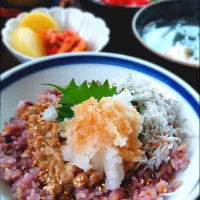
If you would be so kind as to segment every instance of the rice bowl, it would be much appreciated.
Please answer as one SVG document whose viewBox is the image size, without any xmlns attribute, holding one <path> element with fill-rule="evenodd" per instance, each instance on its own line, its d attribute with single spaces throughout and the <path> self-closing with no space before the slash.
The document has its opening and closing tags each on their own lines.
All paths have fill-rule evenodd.
<svg viewBox="0 0 200 200">
<path fill-rule="evenodd" d="M 198 134 L 196 127 L 188 131 L 181 128 L 189 123 L 190 119 L 185 119 L 189 122 L 184 122 L 185 117 L 174 98 L 183 103 L 179 96 L 160 82 L 154 80 L 151 76 L 143 75 L 139 72 L 133 73 L 134 81 L 130 77 L 125 81 L 123 77 L 119 80 L 110 76 L 101 77 L 97 76 L 99 67 L 93 63 L 95 73 L 81 78 L 69 71 L 68 82 L 56 81 L 60 86 L 67 85 L 72 77 L 80 84 L 84 81 L 99 80 L 103 83 L 107 77 L 113 88 L 117 84 L 116 93 L 109 96 L 105 95 L 98 100 L 89 98 L 73 106 L 73 117 L 69 117 L 56 121 L 59 116 L 58 109 L 58 102 L 62 95 L 58 90 L 51 90 L 46 85 L 46 91 L 42 93 L 44 86 L 39 86 L 41 95 L 33 104 L 29 101 L 21 101 L 17 108 L 17 117 L 6 124 L 1 142 L 4 149 L 4 155 L 9 156 L 10 160 L 4 168 L 4 177 L 7 181 L 16 182 L 13 186 L 13 192 L 19 196 L 23 194 L 22 199 L 50 199 L 59 194 L 60 198 L 83 199 L 124 199 L 161 199 L 168 195 L 175 199 L 184 198 L 186 194 L 180 192 L 187 184 L 184 177 L 174 173 L 178 169 L 187 171 L 195 162 L 189 146 L 184 144 L 193 139 L 189 134 L 189 139 L 184 139 L 186 133 L 193 134 Z M 63 175 L 59 170 L 64 167 L 73 171 L 67 177 L 53 181 L 49 180 L 51 171 L 50 166 L 54 166 L 54 170 Z M 46 157 L 45 161 L 50 160 L 46 167 L 41 165 L 42 157 L 33 155 L 39 150 L 33 145 L 34 141 L 38 144 L 44 146 Z M 35 128 L 38 138 L 42 134 L 56 141 L 49 142 L 45 139 L 42 144 L 30 135 L 32 128 Z M 119 78 L 120 70 L 114 73 L 113 69 L 107 69 L 101 66 L 101 71 L 113 71 L 113 76 Z M 86 120 L 91 117 L 98 120 L 92 125 Z M 56 83 L 49 79 L 38 81 L 41 83 Z M 72 72 L 81 69 L 80 64 L 72 68 Z M 6 142 L 9 150 L 17 147 L 12 153 L 6 152 Z M 25 98 L 33 101 L 34 97 L 28 94 Z M 107 135 L 106 139 L 100 137 L 99 132 Z M 28 77 L 29 81 L 34 78 L 35 73 Z M 126 146 L 130 141 L 137 145 Z M 58 74 L 64 71 L 59 68 L 57 68 Z M 122 116 L 119 127 L 118 116 Z M 31 155 L 29 151 L 23 152 L 28 149 L 35 153 Z M 88 141 L 88 145 L 80 143 L 83 141 Z M 189 108 L 185 103 L 185 112 Z M 49 124 L 45 127 L 41 128 L 42 124 Z M 18 136 L 9 138 L 14 133 Z M 27 189 L 24 193 L 24 182 Z M 88 72 L 91 68 L 83 68 Z M 34 96 L 38 93 L 34 88 Z M 112 117 L 108 114 L 112 109 Z M 55 144 L 49 149 L 51 142 Z M 17 163 L 13 160 L 18 156 Z M 155 92 L 155 87 L 161 91 Z M 74 146 L 77 141 L 78 149 Z M 80 152 L 79 149 L 83 144 L 83 148 Z M 81 134 L 81 141 L 77 140 Z M 124 70 L 129 73 L 133 70 Z M 45 73 L 46 69 L 39 73 Z M 13 146 L 9 142 L 13 140 Z M 52 138 L 51 134 L 56 134 Z M 91 183 L 95 176 L 95 181 Z M 150 82 L 153 86 L 149 87 Z M 26 79 L 20 79 L 19 82 Z M 84 158 L 81 162 L 80 158 Z M 59 163 L 59 167 L 55 166 Z"/>
</svg>

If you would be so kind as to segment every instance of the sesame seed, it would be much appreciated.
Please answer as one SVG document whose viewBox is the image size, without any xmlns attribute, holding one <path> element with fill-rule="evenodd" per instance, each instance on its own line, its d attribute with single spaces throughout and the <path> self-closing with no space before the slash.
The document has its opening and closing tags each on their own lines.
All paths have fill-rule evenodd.
<svg viewBox="0 0 200 200">
<path fill-rule="evenodd" d="M 39 173 L 39 176 L 42 176 L 43 172 L 41 170 Z"/>
<path fill-rule="evenodd" d="M 60 179 L 59 184 L 62 185 L 62 180 L 61 181 Z"/>
<path fill-rule="evenodd" d="M 144 184 L 144 179 L 142 179 L 141 182 L 141 184 Z"/>
<path fill-rule="evenodd" d="M 34 167 L 35 166 L 37 161 L 35 160 L 33 163 L 32 167 Z"/>
<path fill-rule="evenodd" d="M 69 194 L 65 191 L 64 190 L 64 194 L 68 195 Z"/>
<path fill-rule="evenodd" d="M 167 192 L 167 188 L 165 188 L 163 192 L 166 193 Z"/>
<path fill-rule="evenodd" d="M 38 182 L 36 183 L 39 188 L 40 184 L 40 183 Z"/>
<path fill-rule="evenodd" d="M 82 183 L 79 183 L 77 184 L 79 188 L 80 187 L 82 186 Z"/>
<path fill-rule="evenodd" d="M 54 195 L 54 193 L 52 189 L 50 189 L 50 193 L 53 197 Z"/>
<path fill-rule="evenodd" d="M 55 185 L 53 185 L 52 187 L 53 191 L 55 189 Z"/>
<path fill-rule="evenodd" d="M 78 176 L 76 180 L 79 182 L 81 181 L 81 178 L 79 177 Z"/>
<path fill-rule="evenodd" d="M 102 192 L 102 189 L 100 185 L 98 189 L 100 189 L 98 190 Z"/>
</svg>

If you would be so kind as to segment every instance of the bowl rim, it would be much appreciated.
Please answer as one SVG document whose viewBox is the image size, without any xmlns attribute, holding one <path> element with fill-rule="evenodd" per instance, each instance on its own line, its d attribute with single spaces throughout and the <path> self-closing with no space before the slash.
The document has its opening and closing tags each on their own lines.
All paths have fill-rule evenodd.
<svg viewBox="0 0 200 200">
<path fill-rule="evenodd" d="M 145 7 L 143 6 L 126 6 L 116 5 L 106 4 L 100 1 L 94 0 L 85 0 L 96 5 L 98 5 L 102 7 L 108 7 L 112 9 L 112 8 L 115 9 L 116 8 L 127 9 L 131 10 L 132 9 L 139 9 Z"/>
<path fill-rule="evenodd" d="M 102 2 L 95 0 L 84 0 L 86 1 L 100 6 L 105 7 L 109 7 L 114 9 L 116 8 L 127 9 L 131 10 L 132 9 L 140 9 L 153 4 L 158 3 L 158 2 L 153 2 L 143 6 L 126 6 L 116 5 L 106 4 Z M 166 0 L 158 0 L 159 2 L 161 1 L 168 1 Z M 172 1 L 174 0 L 170 0 Z M 82 2 L 81 0 L 80 2 Z"/>
<path fill-rule="evenodd" d="M 133 33 L 136 38 L 140 43 L 141 44 L 147 49 L 156 55 L 160 57 L 175 63 L 183 65 L 187 67 L 190 67 L 200 69 L 200 63 L 199 65 L 197 64 L 186 62 L 167 56 L 155 50 L 149 46 L 143 41 L 138 32 L 136 26 L 137 21 L 141 14 L 148 9 L 157 5 L 158 4 L 160 4 L 172 1 L 179 1 L 177 0 L 165 0 L 157 2 L 156 2 L 152 4 L 148 5 L 147 6 L 142 8 L 138 11 L 137 12 L 134 17 L 133 17 L 131 26 Z"/>
<path fill-rule="evenodd" d="M 6 22 L 4 26 L 1 31 L 2 40 L 7 49 L 13 54 L 21 57 L 27 61 L 30 61 L 40 59 L 40 58 L 38 58 L 31 57 L 22 53 L 21 53 L 13 48 L 12 46 L 7 40 L 4 36 L 5 35 L 4 33 L 7 29 L 8 31 L 8 24 L 12 22 L 13 21 L 18 21 L 21 16 L 24 16 L 30 14 L 28 13 L 36 12 L 40 10 L 46 11 L 46 12 L 54 10 L 59 8 L 66 11 L 67 10 L 75 10 L 80 12 L 83 14 L 89 14 L 93 16 L 96 20 L 100 20 L 103 21 L 105 27 L 103 28 L 107 29 L 107 39 L 102 43 L 101 47 L 100 47 L 94 51 L 91 52 L 98 52 L 105 48 L 105 46 L 109 43 L 110 39 L 110 35 L 111 31 L 106 22 L 103 18 L 97 16 L 90 12 L 81 10 L 81 9 L 73 7 L 64 8 L 62 7 L 56 6 L 51 8 L 42 7 L 38 7 L 33 9 L 28 12 L 22 12 L 15 17 L 11 18 L 8 20 Z M 71 52 L 65 52 L 67 53 L 62 53 L 65 54 L 71 54 Z M 41 58 L 47 57 L 49 57 L 49 55 L 46 55 L 42 57 Z M 56 55 L 51 55 L 53 56 L 57 55 L 55 54 Z M 13 32 L 13 31 L 14 30 L 10 31 Z M 87 52 L 86 50 L 85 52 Z"/>
<path fill-rule="evenodd" d="M 176 75 L 169 71 L 157 65 L 141 59 L 124 55 L 111 53 L 104 53 L 74 53 L 66 55 L 58 55 L 53 57 L 49 57 L 35 60 L 24 63 L 1 74 L 0 79 L 1 86 L 0 90 L 0 94 L 7 87 L 11 84 L 22 78 L 27 76 L 32 73 L 36 73 L 36 72 L 50 68 L 52 66 L 56 67 L 70 64 L 77 64 L 76 61 L 80 64 L 87 63 L 97 63 L 111 65 L 115 64 L 115 66 L 131 69 L 136 71 L 143 72 L 143 74 L 146 69 L 146 74 L 150 75 L 150 76 L 154 73 L 164 77 L 168 79 L 168 83 L 166 79 L 160 80 L 158 76 L 153 77 L 169 86 L 185 99 L 195 112 L 200 119 L 200 101 L 198 93 L 187 83 Z M 199 178 L 196 184 L 195 182 L 194 188 L 190 192 L 190 193 L 186 199 L 192 199 L 189 197 L 198 197 L 199 193 L 198 187 L 200 183 Z M 46 62 L 51 66 L 42 66 Z M 179 87 L 180 88 L 173 87 L 173 82 Z M 189 96 L 194 101 L 190 101 Z M 195 107 L 191 105 L 194 103 Z M 183 94 L 185 91 L 185 97 Z M 69 61 L 67 64 L 67 60 Z"/>
<path fill-rule="evenodd" d="M 109 58 L 112 60 L 104 63 L 112 65 L 111 64 L 113 63 L 109 63 L 113 60 L 113 61 L 118 59 L 121 61 L 128 61 L 136 64 L 138 63 L 144 67 L 154 70 L 154 73 L 160 73 L 162 77 L 167 77 L 171 79 L 171 81 L 174 80 L 183 88 L 193 96 L 200 107 L 200 101 L 198 92 L 191 86 L 185 81 L 175 74 L 166 69 L 165 69 L 158 65 L 142 59 L 126 55 L 116 53 L 102 52 L 74 52 L 76 53 L 64 54 L 60 54 L 53 56 L 49 56 L 38 59 L 36 59 L 20 64 L 15 67 L 8 70 L 4 72 L 0 75 L 0 84 L 1 82 L 0 93 L 3 89 L 2 88 L 9 86 L 7 85 L 2 85 L 2 84 L 5 80 L 10 78 L 11 76 L 12 75 L 23 70 L 23 69 L 27 69 L 27 70 L 32 66 L 41 64 L 45 62 L 49 62 L 55 60 L 67 59 L 79 57 L 84 59 L 85 56 L 85 58 L 84 63 L 88 56 L 89 57 L 93 57 L 96 59 L 87 62 L 89 63 L 93 63 L 94 61 L 104 57 L 105 58 Z M 35 68 L 35 72 L 36 72 L 46 68 L 44 67 L 41 69 Z M 141 71 L 145 71 L 141 68 L 137 68 L 137 70 Z M 59 66 L 59 63 L 54 63 L 54 64 Z M 176 89 L 171 86 L 173 89 L 177 91 Z M 18 77 L 16 77 L 16 79 L 21 79 Z M 49 63 L 47 64 L 51 65 L 53 64 Z M 22 76 L 25 77 L 24 73 Z M 123 67 L 126 68 L 130 68 L 128 67 Z M 11 82 L 15 82 L 15 80 L 13 81 Z"/>
</svg>

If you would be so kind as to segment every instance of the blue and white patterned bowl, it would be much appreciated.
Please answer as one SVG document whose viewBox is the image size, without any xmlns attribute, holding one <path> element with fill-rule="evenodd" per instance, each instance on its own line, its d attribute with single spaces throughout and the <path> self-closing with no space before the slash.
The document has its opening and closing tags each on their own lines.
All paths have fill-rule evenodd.
<svg viewBox="0 0 200 200">
<path fill-rule="evenodd" d="M 15 107 L 19 101 L 19 100 L 26 99 L 34 101 L 39 93 L 43 91 L 47 87 L 42 85 L 44 83 L 52 83 L 60 85 L 67 85 L 72 78 L 75 78 L 76 82 L 81 82 L 85 80 L 90 80 L 94 79 L 102 81 L 108 78 L 110 82 L 120 82 L 128 72 L 135 77 L 135 82 L 142 84 L 146 84 L 154 86 L 164 94 L 176 99 L 181 103 L 182 108 L 180 113 L 181 117 L 185 117 L 187 121 L 183 123 L 183 127 L 188 129 L 191 134 L 186 140 L 188 147 L 188 152 L 191 163 L 187 169 L 176 174 L 176 179 L 183 181 L 183 185 L 169 200 L 194 200 L 199 195 L 199 119 L 200 115 L 199 108 L 200 108 L 199 95 L 185 82 L 173 74 L 155 65 L 142 60 L 121 55 L 104 53 L 79 53 L 77 54 L 61 55 L 28 62 L 12 69 L 6 72 L 1 75 L 1 103 L 0 107 L 1 111 L 1 128 L 3 127 L 3 123 L 13 116 Z M 6 200 L 11 199 L 10 187 L 2 184 L 2 190 L 0 194 L 1 200 Z"/>
</svg>

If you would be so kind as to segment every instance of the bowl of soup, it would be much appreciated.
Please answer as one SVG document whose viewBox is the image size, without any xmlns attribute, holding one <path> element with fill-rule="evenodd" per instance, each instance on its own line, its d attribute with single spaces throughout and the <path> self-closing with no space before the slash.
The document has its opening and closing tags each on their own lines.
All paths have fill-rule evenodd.
<svg viewBox="0 0 200 200">
<path fill-rule="evenodd" d="M 172 0 L 164 1 L 153 4 L 146 7 L 137 12 L 132 22 L 132 28 L 135 36 L 138 40 L 143 46 L 151 51 L 155 54 L 163 58 L 182 65 L 194 67 L 199 68 L 200 64 L 199 49 L 200 38 L 199 19 L 199 0 L 184 1 Z"/>
</svg>

